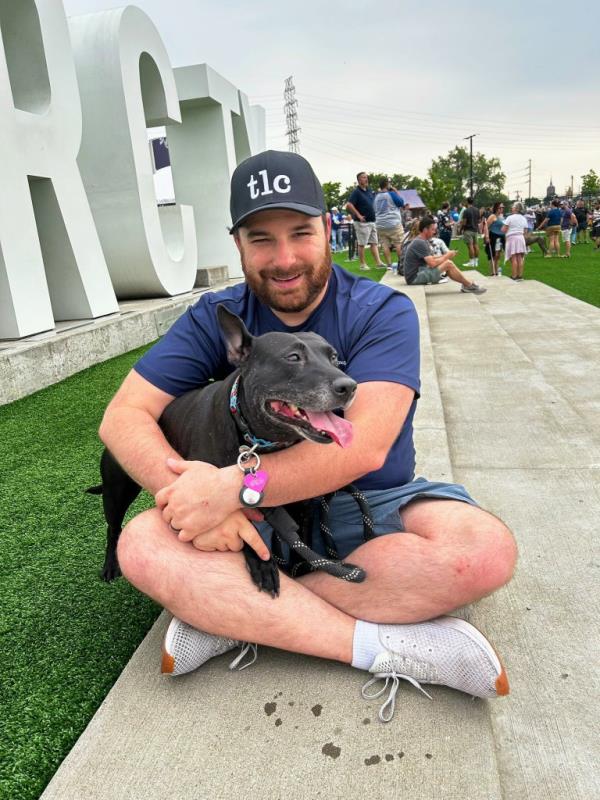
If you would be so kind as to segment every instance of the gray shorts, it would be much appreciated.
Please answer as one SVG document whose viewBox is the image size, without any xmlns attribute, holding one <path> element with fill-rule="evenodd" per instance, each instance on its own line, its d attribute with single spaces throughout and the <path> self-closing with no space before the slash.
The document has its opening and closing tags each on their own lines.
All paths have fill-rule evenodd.
<svg viewBox="0 0 600 800">
<path fill-rule="evenodd" d="M 463 240 L 468 244 L 477 245 L 478 233 L 479 232 L 471 230 L 465 230 L 463 233 Z"/>
<path fill-rule="evenodd" d="M 376 222 L 366 222 L 354 221 L 354 226 L 356 234 L 356 238 L 358 245 L 363 246 L 372 245 L 370 244 L 378 245 L 378 240 L 376 226 Z"/>
<path fill-rule="evenodd" d="M 440 499 L 460 501 L 475 506 L 479 506 L 462 485 L 428 481 L 421 477 L 400 487 L 383 490 L 365 490 L 363 493 L 369 503 L 376 537 L 392 533 L 405 532 L 401 514 L 402 509 L 414 500 L 423 499 Z M 356 499 L 343 491 L 333 497 L 330 504 L 329 517 L 330 527 L 340 558 L 344 558 L 364 542 L 362 517 Z M 312 548 L 321 555 L 326 555 L 325 545 L 320 533 L 318 512 L 320 497 L 310 501 L 313 505 Z M 271 526 L 266 523 L 255 524 L 266 544 L 270 547 L 273 532 Z M 285 546 L 283 557 L 287 557 Z"/>
<path fill-rule="evenodd" d="M 442 277 L 442 271 L 436 267 L 420 268 L 410 285 L 420 285 L 435 284 L 439 283 Z"/>
</svg>

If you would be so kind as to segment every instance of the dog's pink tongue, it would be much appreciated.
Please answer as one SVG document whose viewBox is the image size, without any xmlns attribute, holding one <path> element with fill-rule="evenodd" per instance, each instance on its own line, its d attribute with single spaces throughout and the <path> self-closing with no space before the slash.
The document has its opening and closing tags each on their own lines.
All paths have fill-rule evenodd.
<svg viewBox="0 0 600 800">
<path fill-rule="evenodd" d="M 332 412 L 319 412 L 304 410 L 313 428 L 324 431 L 330 435 L 334 441 L 342 447 L 346 447 L 351 443 L 353 435 L 352 424 L 346 420 Z"/>
</svg>

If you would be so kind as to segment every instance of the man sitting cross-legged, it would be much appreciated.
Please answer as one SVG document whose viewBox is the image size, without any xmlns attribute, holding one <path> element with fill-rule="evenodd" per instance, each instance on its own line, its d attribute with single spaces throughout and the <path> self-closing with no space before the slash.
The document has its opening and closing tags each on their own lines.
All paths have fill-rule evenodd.
<svg viewBox="0 0 600 800">
<path fill-rule="evenodd" d="M 240 163 L 232 175 L 232 232 L 241 256 L 245 282 L 214 293 L 205 293 L 138 362 L 111 402 L 101 426 L 101 439 L 132 477 L 155 495 L 157 507 L 142 513 L 127 524 L 117 546 L 120 565 L 125 578 L 174 614 L 164 642 L 163 671 L 175 676 L 198 668 L 210 658 L 245 643 L 256 643 L 345 663 L 390 683 L 391 694 L 382 718 L 389 719 L 400 678 L 415 684 L 441 684 L 484 698 L 508 693 L 507 676 L 490 642 L 470 624 L 447 614 L 496 590 L 511 578 L 517 554 L 513 536 L 499 519 L 479 507 L 462 486 L 416 478 L 412 423 L 420 390 L 418 317 L 411 299 L 391 288 L 352 274 L 331 262 L 322 189 L 308 162 L 297 154 L 267 151 Z M 270 475 L 261 504 L 272 506 L 318 497 L 354 481 L 369 501 L 376 537 L 364 542 L 361 512 L 350 495 L 338 493 L 330 503 L 328 525 L 340 556 L 363 568 L 367 576 L 363 583 L 348 583 L 319 571 L 294 579 L 282 574 L 280 596 L 275 599 L 252 585 L 241 550 L 245 541 L 263 558 L 268 558 L 268 532 L 260 522 L 260 534 L 243 512 L 242 475 L 236 464 L 221 469 L 206 463 L 182 461 L 165 439 L 156 421 L 175 396 L 231 372 L 215 313 L 221 302 L 241 317 L 252 335 L 273 331 L 311 331 L 321 334 L 336 349 L 342 369 L 358 383 L 354 402 L 344 414 L 355 430 L 352 442 L 346 448 L 303 441 L 287 449 L 261 454 L 261 468 Z M 288 356 L 302 381 L 302 348 Z M 249 192 L 258 174 L 273 191 Z M 312 548 L 325 552 L 316 520 Z"/>
<path fill-rule="evenodd" d="M 424 216 L 419 223 L 419 235 L 410 243 L 406 252 L 404 263 L 404 274 L 407 284 L 412 285 L 435 284 L 440 282 L 445 274 L 452 280 L 461 284 L 461 291 L 465 293 L 480 294 L 484 293 L 486 289 L 477 285 L 465 277 L 459 268 L 452 261 L 459 251 L 451 250 L 440 255 L 433 255 L 429 242 L 437 234 L 437 224 L 431 216 Z"/>
</svg>

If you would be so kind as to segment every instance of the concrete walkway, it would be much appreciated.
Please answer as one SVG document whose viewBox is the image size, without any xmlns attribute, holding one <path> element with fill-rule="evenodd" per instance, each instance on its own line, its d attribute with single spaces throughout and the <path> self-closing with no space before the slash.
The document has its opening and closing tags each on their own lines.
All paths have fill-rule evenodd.
<svg viewBox="0 0 600 800">
<path fill-rule="evenodd" d="M 600 311 L 533 281 L 515 285 L 505 277 L 488 281 L 488 293 L 480 297 L 461 295 L 455 285 L 407 288 L 401 278 L 387 278 L 414 299 L 422 322 L 423 390 L 415 425 L 420 474 L 465 483 L 482 505 L 503 518 L 515 532 L 520 548 L 520 564 L 512 584 L 463 613 L 486 632 L 504 658 L 511 682 L 512 695 L 489 703 L 432 686 L 433 703 L 405 684 L 398 694 L 395 719 L 386 726 L 377 720 L 378 702 L 362 700 L 359 692 L 366 675 L 349 667 L 261 648 L 258 664 L 241 673 L 229 673 L 225 655 L 192 674 L 175 680 L 157 674 L 165 615 L 157 622 L 42 796 L 44 800 L 162 800 L 165 796 L 183 800 L 390 797 L 453 800 L 587 800 L 600 796 L 598 729 L 598 554 L 595 536 L 600 516 L 600 442 L 597 422 L 600 410 Z"/>
</svg>

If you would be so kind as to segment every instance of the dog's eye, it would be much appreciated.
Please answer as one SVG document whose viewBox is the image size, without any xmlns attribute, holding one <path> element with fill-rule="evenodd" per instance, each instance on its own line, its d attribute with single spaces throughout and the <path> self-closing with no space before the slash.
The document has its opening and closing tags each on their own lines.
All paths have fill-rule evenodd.
<svg viewBox="0 0 600 800">
<path fill-rule="evenodd" d="M 293 362 L 297 362 L 301 361 L 301 358 L 299 354 L 295 352 L 294 352 L 287 355 L 287 360 Z"/>
<path fill-rule="evenodd" d="M 338 358 L 337 353 L 333 352 L 330 358 L 332 364 L 337 367 L 339 366 L 339 362 Z"/>
</svg>

